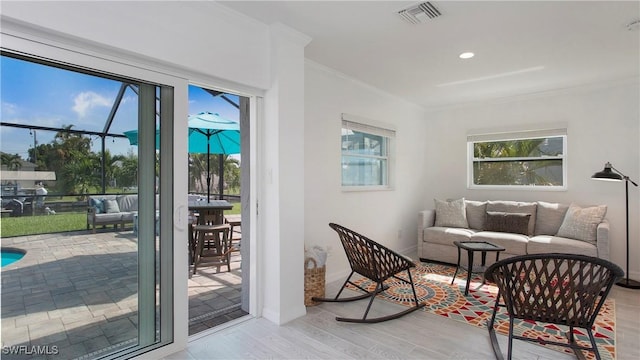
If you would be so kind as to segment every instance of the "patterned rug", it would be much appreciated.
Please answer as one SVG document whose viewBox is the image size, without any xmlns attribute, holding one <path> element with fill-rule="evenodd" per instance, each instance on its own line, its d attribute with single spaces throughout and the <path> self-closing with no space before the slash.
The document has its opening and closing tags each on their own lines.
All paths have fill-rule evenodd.
<svg viewBox="0 0 640 360">
<path fill-rule="evenodd" d="M 466 271 L 459 271 L 453 286 L 451 280 L 455 270 L 455 266 L 431 263 L 419 263 L 412 273 L 417 295 L 420 302 L 426 302 L 425 311 L 486 329 L 486 323 L 490 320 L 498 288 L 491 284 L 486 284 L 480 287 L 482 279 L 481 274 L 473 275 L 468 296 L 464 296 L 464 290 L 466 282 Z M 613 299 L 607 299 L 598 316 L 593 329 L 594 336 L 602 359 L 615 359 L 615 308 Z M 520 321 L 516 321 L 517 325 L 514 329 L 514 334 L 562 342 L 566 341 L 567 327 L 549 324 Z M 390 279 L 386 284 L 390 288 L 377 296 L 387 301 L 413 307 L 413 296 L 410 285 L 395 279 Z M 502 307 L 496 319 L 495 327 L 497 332 L 504 335 L 508 335 L 508 316 Z M 578 343 L 589 346 L 589 339 L 587 333 L 582 329 L 574 329 Z M 358 285 L 370 291 L 374 290 L 376 284 L 367 279 L 354 280 Z M 555 350 L 572 353 L 571 349 L 548 345 Z M 593 352 L 583 351 L 588 360 L 594 358 Z"/>
</svg>

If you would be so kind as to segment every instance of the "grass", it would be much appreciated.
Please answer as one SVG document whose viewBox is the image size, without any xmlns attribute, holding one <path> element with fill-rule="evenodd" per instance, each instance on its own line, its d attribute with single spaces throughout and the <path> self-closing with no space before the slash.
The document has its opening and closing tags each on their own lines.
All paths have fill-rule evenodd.
<svg viewBox="0 0 640 360">
<path fill-rule="evenodd" d="M 48 233 L 64 232 L 82 230 L 86 229 L 86 212 L 67 213 L 59 213 L 55 215 L 43 215 L 15 217 L 5 217 L 0 220 L 0 237 L 6 237 L 30 235 Z"/>
<path fill-rule="evenodd" d="M 41 234 L 65 232 L 71 231 L 86 230 L 86 212 L 60 212 L 54 215 L 45 215 L 14 217 L 5 217 L 0 219 L 0 237 L 8 237 Z M 233 209 L 226 211 L 225 214 L 240 214 L 241 210 L 241 203 L 233 203 Z"/>
</svg>

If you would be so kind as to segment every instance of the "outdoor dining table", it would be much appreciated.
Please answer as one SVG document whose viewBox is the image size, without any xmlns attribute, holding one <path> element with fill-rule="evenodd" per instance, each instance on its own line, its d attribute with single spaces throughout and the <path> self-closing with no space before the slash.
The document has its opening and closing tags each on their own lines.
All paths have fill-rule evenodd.
<svg viewBox="0 0 640 360">
<path fill-rule="evenodd" d="M 210 214 L 214 215 L 215 219 L 215 224 L 220 224 L 224 223 L 223 212 L 225 210 L 231 210 L 234 206 L 226 200 L 211 200 L 207 202 L 205 198 L 204 200 L 193 200 L 188 202 L 189 211 L 196 212 L 199 214 L 198 219 L 198 224 L 202 224 L 201 223 L 205 217 L 201 215 Z"/>
<path fill-rule="evenodd" d="M 204 199 L 192 200 L 188 201 L 189 212 L 198 213 L 196 225 L 204 225 L 206 217 L 210 218 L 212 217 L 204 215 L 212 215 L 214 219 L 214 223 L 209 225 L 224 224 L 224 216 L 223 214 L 224 210 L 231 210 L 234 206 L 226 200 L 211 200 L 207 201 L 205 197 Z M 190 256 L 189 263 L 193 262 L 196 240 L 193 231 L 193 224 L 189 224 L 189 240 Z"/>
</svg>

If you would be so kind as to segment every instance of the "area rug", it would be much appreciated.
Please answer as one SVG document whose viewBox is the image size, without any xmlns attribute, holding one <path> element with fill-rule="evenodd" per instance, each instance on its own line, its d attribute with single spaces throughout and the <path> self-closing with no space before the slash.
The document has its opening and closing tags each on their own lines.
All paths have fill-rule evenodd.
<svg viewBox="0 0 640 360">
<path fill-rule="evenodd" d="M 480 274 L 474 274 L 469 289 L 468 297 L 463 295 L 466 282 L 466 272 L 462 271 L 458 274 L 452 286 L 451 281 L 456 266 L 432 263 L 418 263 L 412 272 L 418 298 L 420 302 L 426 302 L 425 311 L 474 326 L 485 328 L 493 311 L 497 289 L 493 284 L 487 283 L 481 286 L 482 279 Z M 594 335 L 602 359 L 615 359 L 615 308 L 613 299 L 607 299 L 600 312 L 593 328 Z M 514 334 L 543 339 L 564 342 L 568 328 L 550 324 L 517 321 Z M 410 285 L 398 280 L 390 279 L 385 284 L 390 288 L 377 296 L 382 299 L 407 306 L 413 306 L 413 296 Z M 508 316 L 502 307 L 496 319 L 496 331 L 501 334 L 508 335 Z M 582 329 L 574 329 L 578 343 L 589 346 L 589 339 L 587 333 Z M 375 290 L 375 284 L 367 279 L 360 279 L 353 282 L 370 291 Z M 556 350 L 572 353 L 571 349 L 548 345 L 544 345 Z M 595 358 L 592 351 L 582 351 L 588 360 Z"/>
</svg>

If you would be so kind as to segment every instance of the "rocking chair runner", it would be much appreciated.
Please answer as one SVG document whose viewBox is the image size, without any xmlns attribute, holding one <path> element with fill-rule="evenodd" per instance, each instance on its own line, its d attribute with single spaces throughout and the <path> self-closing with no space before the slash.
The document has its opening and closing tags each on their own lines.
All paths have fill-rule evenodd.
<svg viewBox="0 0 640 360">
<path fill-rule="evenodd" d="M 621 268 L 606 260 L 588 256 L 565 254 L 539 254 L 512 257 L 495 263 L 486 270 L 485 278 L 496 283 L 499 291 L 495 303 L 493 315 L 487 325 L 496 359 L 503 359 L 494 328 L 495 317 L 499 307 L 506 307 L 509 317 L 508 359 L 512 358 L 512 339 L 516 339 L 572 348 L 578 359 L 585 359 L 581 350 L 590 350 L 594 352 L 596 359 L 601 359 L 592 332 L 593 324 L 613 284 L 624 275 Z M 568 342 L 545 341 L 513 334 L 514 319 L 563 325 L 569 328 L 567 335 Z M 574 327 L 585 329 L 589 337 L 591 347 L 578 344 L 575 340 Z"/>
<path fill-rule="evenodd" d="M 398 318 L 425 306 L 425 303 L 419 304 L 410 270 L 415 264 L 403 256 L 366 237 L 335 223 L 328 224 L 338 234 L 352 270 L 349 276 L 337 294 L 334 298 L 323 298 L 313 297 L 312 301 L 325 302 L 346 302 L 370 298 L 369 302 L 362 319 L 336 317 L 337 321 L 364 323 L 375 323 Z M 383 284 L 388 279 L 392 277 L 411 285 L 414 298 L 415 306 L 394 314 L 376 318 L 366 318 L 376 295 L 389 288 Z M 352 282 L 351 278 L 355 272 L 376 283 L 375 291 L 369 291 Z M 346 285 L 350 284 L 365 292 L 365 294 L 346 298 L 339 298 Z M 407 272 L 408 279 L 396 276 L 401 272 Z"/>
</svg>

